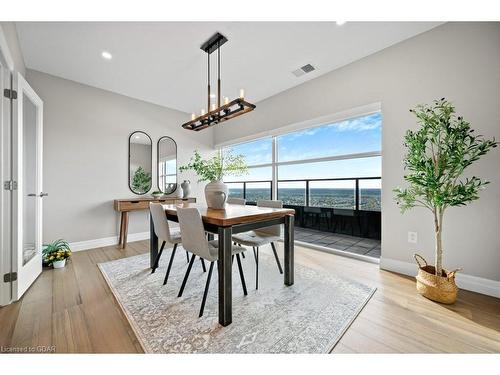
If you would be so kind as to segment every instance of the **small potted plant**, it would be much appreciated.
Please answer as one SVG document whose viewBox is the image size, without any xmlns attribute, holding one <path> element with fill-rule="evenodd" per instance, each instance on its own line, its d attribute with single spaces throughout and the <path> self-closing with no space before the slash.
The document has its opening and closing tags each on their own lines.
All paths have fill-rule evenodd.
<svg viewBox="0 0 500 375">
<path fill-rule="evenodd" d="M 69 245 L 64 239 L 59 239 L 45 246 L 42 252 L 44 264 L 48 266 L 52 265 L 56 269 L 65 267 L 66 261 L 71 255 L 71 251 Z"/>
<path fill-rule="evenodd" d="M 158 191 L 153 191 L 151 194 L 154 199 L 161 199 L 164 195 L 164 193 L 160 191 L 156 190 Z"/>
<path fill-rule="evenodd" d="M 475 176 L 463 178 L 466 169 L 497 145 L 495 139 L 487 139 L 475 134 L 469 123 L 460 116 L 455 116 L 455 107 L 443 98 L 430 105 L 420 105 L 410 111 L 415 115 L 420 126 L 417 131 L 407 130 L 404 144 L 407 149 L 404 164 L 407 173 L 404 177 L 409 187 L 394 189 L 396 195 L 395 199 L 403 212 L 415 207 L 424 207 L 432 213 L 435 235 L 435 256 L 434 265 L 429 265 L 420 255 L 414 254 L 419 268 L 417 279 L 417 291 L 425 297 L 438 302 L 450 304 L 455 302 L 458 289 L 455 283 L 455 271 L 448 271 L 443 268 L 443 256 L 442 233 L 444 214 L 448 208 L 463 206 L 479 198 L 479 193 L 489 182 Z"/>
<path fill-rule="evenodd" d="M 228 196 L 228 189 L 227 185 L 223 183 L 224 176 L 232 175 L 237 176 L 248 173 L 248 168 L 245 159 L 243 155 L 232 155 L 229 151 L 225 154 L 221 152 L 209 159 L 203 159 L 197 150 L 195 155 L 188 164 L 179 168 L 180 171 L 194 170 L 199 177 L 199 181 L 209 181 L 205 188 L 205 196 L 208 208 L 224 209 Z"/>
</svg>

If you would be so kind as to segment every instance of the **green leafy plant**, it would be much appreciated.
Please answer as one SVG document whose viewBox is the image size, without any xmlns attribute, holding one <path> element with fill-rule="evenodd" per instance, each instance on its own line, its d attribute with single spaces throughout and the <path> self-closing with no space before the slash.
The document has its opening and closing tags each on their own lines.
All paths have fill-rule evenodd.
<svg viewBox="0 0 500 375">
<path fill-rule="evenodd" d="M 408 149 L 404 159 L 404 166 L 407 173 L 404 177 L 409 186 L 405 188 L 394 188 L 396 202 L 400 205 L 401 211 L 405 212 L 414 207 L 422 207 L 431 211 L 434 219 L 435 239 L 435 274 L 441 277 L 443 252 L 442 245 L 442 233 L 444 212 L 448 207 L 463 206 L 479 198 L 479 191 L 485 187 L 489 182 L 475 176 L 463 178 L 463 174 L 467 168 L 497 145 L 495 139 L 485 139 L 480 135 L 475 135 L 469 123 L 461 117 L 455 115 L 455 107 L 443 98 L 435 101 L 430 105 L 419 105 L 414 109 L 409 110 L 416 116 L 420 128 L 415 131 L 410 130 L 406 132 L 404 145 Z"/>
<path fill-rule="evenodd" d="M 199 177 L 199 181 L 210 181 L 208 182 L 221 181 L 226 176 L 232 175 L 233 176 L 239 176 L 248 173 L 248 168 L 245 159 L 243 155 L 234 155 L 230 152 L 225 154 L 219 153 L 215 156 L 209 159 L 203 159 L 197 150 L 194 155 L 194 156 L 187 165 L 182 166 L 178 169 L 181 171 L 193 170 Z"/>
<path fill-rule="evenodd" d="M 146 172 L 141 165 L 135 172 L 132 179 L 132 189 L 137 193 L 144 193 L 148 191 L 150 189 L 151 185 L 151 174 Z"/>
<path fill-rule="evenodd" d="M 44 264 L 50 265 L 54 262 L 66 259 L 70 257 L 72 253 L 69 246 L 68 242 L 62 239 L 59 239 L 49 244 L 45 245 L 42 251 L 42 256 Z"/>
</svg>

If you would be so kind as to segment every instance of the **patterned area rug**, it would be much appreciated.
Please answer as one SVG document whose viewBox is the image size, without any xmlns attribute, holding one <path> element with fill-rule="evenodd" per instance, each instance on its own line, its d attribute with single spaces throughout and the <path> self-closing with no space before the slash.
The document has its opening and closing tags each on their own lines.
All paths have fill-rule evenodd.
<svg viewBox="0 0 500 375">
<path fill-rule="evenodd" d="M 206 277 L 198 260 L 194 264 L 182 298 L 176 298 L 187 267 L 185 252 L 179 246 L 167 286 L 162 284 L 171 251 L 165 249 L 158 269 L 153 275 L 149 271 L 149 253 L 99 264 L 101 271 L 128 319 L 146 353 L 329 353 L 373 294 L 375 289 L 325 272 L 321 272 L 295 264 L 295 284 L 289 288 L 284 285 L 270 248 L 261 248 L 259 258 L 259 289 L 255 291 L 255 261 L 251 250 L 246 252 L 246 259 L 242 259 L 248 292 L 247 296 L 243 295 L 236 262 L 233 266 L 233 322 L 228 328 L 218 325 L 217 284 L 217 270 L 215 266 L 203 318 L 198 318 Z"/>
</svg>

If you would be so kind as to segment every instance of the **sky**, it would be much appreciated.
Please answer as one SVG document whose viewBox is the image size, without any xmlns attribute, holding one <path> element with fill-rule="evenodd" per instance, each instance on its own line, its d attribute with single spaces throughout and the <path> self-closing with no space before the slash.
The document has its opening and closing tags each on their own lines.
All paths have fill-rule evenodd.
<svg viewBox="0 0 500 375">
<path fill-rule="evenodd" d="M 277 137 L 278 161 L 290 161 L 304 159 L 317 158 L 381 150 L 381 112 L 369 115 L 286 134 Z M 381 157 L 364 158 L 282 166 L 278 167 L 278 179 L 323 178 L 352 177 L 366 177 L 381 176 Z M 237 145 L 231 147 L 233 154 L 240 154 L 244 155 L 249 166 L 272 162 L 272 139 L 268 137 L 259 140 Z M 225 181 L 271 180 L 271 167 L 250 168 L 249 175 L 237 177 L 228 176 Z M 335 187 L 350 187 L 353 182 L 336 182 Z M 331 182 L 317 182 L 315 187 L 333 187 Z M 365 182 L 366 187 L 379 187 L 380 181 Z M 302 187 L 303 183 L 288 183 L 286 187 Z"/>
</svg>

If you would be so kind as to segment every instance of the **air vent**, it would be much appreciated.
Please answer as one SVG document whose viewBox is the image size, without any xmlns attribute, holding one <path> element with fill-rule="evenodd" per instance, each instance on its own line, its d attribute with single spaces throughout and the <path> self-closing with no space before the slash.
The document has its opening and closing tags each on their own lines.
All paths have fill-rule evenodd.
<svg viewBox="0 0 500 375">
<path fill-rule="evenodd" d="M 299 77 L 307 73 L 309 73 L 315 70 L 315 69 L 311 64 L 307 64 L 298 69 L 293 71 L 292 73 L 297 77 Z"/>
</svg>

